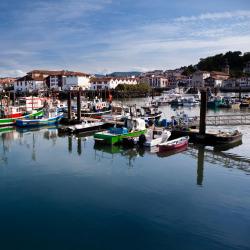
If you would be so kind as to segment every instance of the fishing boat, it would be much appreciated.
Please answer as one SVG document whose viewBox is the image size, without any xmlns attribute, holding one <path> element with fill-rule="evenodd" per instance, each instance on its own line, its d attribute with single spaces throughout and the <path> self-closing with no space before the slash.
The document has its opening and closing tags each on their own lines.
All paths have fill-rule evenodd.
<svg viewBox="0 0 250 250">
<path fill-rule="evenodd" d="M 121 143 L 123 139 L 123 138 L 136 137 L 140 136 L 140 135 L 145 133 L 146 131 L 145 121 L 143 119 L 139 118 L 130 118 L 125 120 L 125 126 L 121 128 L 117 128 L 115 127 L 110 129 L 106 131 L 96 133 L 94 136 L 95 141 L 98 142 L 106 144 L 114 144 Z"/>
<path fill-rule="evenodd" d="M 137 109 L 137 115 L 146 120 L 156 120 L 160 119 L 160 118 L 162 114 L 162 110 L 161 112 L 158 108 L 154 107 L 143 107 L 142 110 L 144 111 L 141 111 L 141 109 Z"/>
<path fill-rule="evenodd" d="M 180 153 L 186 150 L 188 146 L 188 143 L 187 145 L 180 148 L 166 151 L 161 151 L 160 153 L 159 149 L 157 153 L 156 151 L 158 157 L 159 157 L 163 158 L 168 157 L 172 155 Z"/>
<path fill-rule="evenodd" d="M 196 101 L 194 96 L 190 96 L 188 97 L 183 97 L 181 100 L 183 106 L 186 107 L 192 107 L 198 105 L 199 103 L 200 102 Z"/>
<path fill-rule="evenodd" d="M 148 147 L 154 147 L 162 143 L 167 141 L 171 135 L 171 132 L 167 130 L 163 129 L 164 130 L 158 130 L 148 129 L 147 133 L 145 135 L 145 143 L 144 141 L 143 146 Z"/>
<path fill-rule="evenodd" d="M 185 137 L 182 137 L 159 144 L 159 152 L 162 152 L 172 150 L 178 149 L 184 147 L 186 147 L 188 145 L 189 137 L 187 136 L 183 136 Z"/>
<path fill-rule="evenodd" d="M 213 96 L 215 97 L 211 97 L 208 101 L 207 104 L 207 108 L 215 109 L 220 107 L 221 104 L 223 104 L 223 100 L 221 96 Z"/>
<path fill-rule="evenodd" d="M 102 129 L 106 124 L 104 122 L 96 121 L 82 121 L 82 123 L 80 124 L 72 125 L 74 126 L 64 127 L 58 128 L 58 132 L 61 133 L 74 134 L 90 132 L 98 131 Z"/>
<path fill-rule="evenodd" d="M 56 124 L 63 118 L 63 114 L 61 113 L 50 113 L 46 116 L 41 118 L 31 119 L 33 118 L 23 119 L 16 119 L 16 125 L 19 127 L 30 127 L 52 125 Z"/>
<path fill-rule="evenodd" d="M 30 114 L 25 115 L 20 117 L 18 117 L 18 119 L 25 119 L 32 118 L 41 117 L 44 113 L 44 111 L 42 110 L 38 110 L 40 111 L 36 111 Z M 16 124 L 16 122 L 17 118 L 2 118 L 1 120 L 0 118 L 0 126 L 7 126 Z"/>
<path fill-rule="evenodd" d="M 85 117 L 90 117 L 94 118 L 99 119 L 104 115 L 110 114 L 112 110 L 112 108 L 111 103 L 103 101 L 101 100 L 103 99 L 96 98 L 92 101 L 82 102 L 81 115 Z"/>
</svg>

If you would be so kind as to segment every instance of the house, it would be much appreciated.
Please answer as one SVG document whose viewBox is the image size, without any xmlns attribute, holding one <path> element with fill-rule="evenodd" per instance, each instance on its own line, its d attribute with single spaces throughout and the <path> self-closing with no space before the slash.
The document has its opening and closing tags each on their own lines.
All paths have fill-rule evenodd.
<svg viewBox="0 0 250 250">
<path fill-rule="evenodd" d="M 141 82 L 147 83 L 151 88 L 167 88 L 169 85 L 169 81 L 167 77 L 160 75 L 153 75 L 149 76 L 143 77 L 140 79 L 140 83 Z"/>
<path fill-rule="evenodd" d="M 84 73 L 80 72 L 65 71 L 63 75 L 62 86 L 62 90 L 67 90 L 80 88 L 85 89 L 89 89 L 91 86 L 90 81 L 91 75 L 89 74 Z"/>
<path fill-rule="evenodd" d="M 120 84 L 125 84 L 134 85 L 138 84 L 138 82 L 137 78 L 133 77 L 129 78 L 119 77 L 103 77 L 101 78 L 95 78 L 91 79 L 90 84 L 90 89 L 93 90 L 105 90 L 114 89 Z"/>
<path fill-rule="evenodd" d="M 14 84 L 14 83 L 16 80 L 16 78 L 6 77 L 2 78 L 0 78 L 0 91 L 2 91 L 6 89 L 10 89 L 13 88 Z"/>
<path fill-rule="evenodd" d="M 249 60 L 243 70 L 244 73 L 246 74 L 250 74 L 250 62 Z"/>
<path fill-rule="evenodd" d="M 209 77 L 210 77 L 210 72 L 206 71 L 201 71 L 199 70 L 193 73 L 191 87 L 200 88 L 205 86 L 205 79 Z"/>
<path fill-rule="evenodd" d="M 30 92 L 42 90 L 45 88 L 44 78 L 42 76 L 38 76 L 26 75 L 26 76 L 19 78 L 15 81 L 14 86 L 14 92 Z"/>
<path fill-rule="evenodd" d="M 60 71 L 38 70 L 35 70 L 28 72 L 26 76 L 18 79 L 14 84 L 14 89 L 16 93 L 16 91 L 23 92 L 28 92 L 44 90 L 48 89 L 55 90 L 66 90 L 73 89 L 81 87 L 81 88 L 86 89 L 90 87 L 90 75 L 85 73 L 62 70 Z"/>
</svg>

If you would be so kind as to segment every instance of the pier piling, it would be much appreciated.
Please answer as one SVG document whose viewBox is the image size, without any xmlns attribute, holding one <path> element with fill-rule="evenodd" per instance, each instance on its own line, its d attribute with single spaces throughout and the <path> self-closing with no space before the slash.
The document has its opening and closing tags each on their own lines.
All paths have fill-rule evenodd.
<svg viewBox="0 0 250 250">
<path fill-rule="evenodd" d="M 77 119 L 79 123 L 81 120 L 81 91 L 80 89 L 77 93 Z"/>
<path fill-rule="evenodd" d="M 71 120 L 71 92 L 69 89 L 68 96 L 68 120 Z"/>
<path fill-rule="evenodd" d="M 204 136 L 206 132 L 206 119 L 207 103 L 207 91 L 203 90 L 201 92 L 201 98 L 200 115 L 200 119 L 199 130 L 199 134 Z"/>
</svg>

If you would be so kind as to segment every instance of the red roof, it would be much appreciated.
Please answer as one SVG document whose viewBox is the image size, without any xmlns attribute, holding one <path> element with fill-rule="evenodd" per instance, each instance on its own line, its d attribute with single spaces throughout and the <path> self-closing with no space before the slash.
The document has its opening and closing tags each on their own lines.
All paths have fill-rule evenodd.
<svg viewBox="0 0 250 250">
<path fill-rule="evenodd" d="M 67 76 L 90 76 L 90 74 L 85 73 L 81 72 L 77 72 L 64 70 L 58 71 L 42 70 L 35 70 L 31 71 L 27 73 L 28 75 L 37 74 L 43 75 L 56 76 L 64 76 L 62 75 Z"/>
</svg>

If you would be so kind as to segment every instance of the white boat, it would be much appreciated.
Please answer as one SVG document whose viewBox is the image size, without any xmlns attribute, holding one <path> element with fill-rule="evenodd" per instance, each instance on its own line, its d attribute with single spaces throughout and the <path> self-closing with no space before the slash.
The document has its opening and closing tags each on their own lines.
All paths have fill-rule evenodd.
<svg viewBox="0 0 250 250">
<path fill-rule="evenodd" d="M 190 107 L 195 106 L 199 104 L 198 100 L 197 102 L 194 96 L 190 96 L 188 97 L 183 97 L 181 100 L 183 106 Z"/>
<path fill-rule="evenodd" d="M 146 140 L 143 145 L 146 147 L 154 147 L 158 145 L 167 141 L 171 135 L 171 132 L 167 130 L 158 130 L 148 129 L 146 135 L 145 133 Z"/>
</svg>

